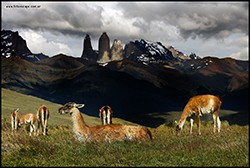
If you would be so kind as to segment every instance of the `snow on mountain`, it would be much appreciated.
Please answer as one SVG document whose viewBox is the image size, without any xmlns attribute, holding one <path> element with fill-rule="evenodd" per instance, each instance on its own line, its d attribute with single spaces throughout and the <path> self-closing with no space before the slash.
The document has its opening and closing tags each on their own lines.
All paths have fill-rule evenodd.
<svg viewBox="0 0 250 168">
<path fill-rule="evenodd" d="M 189 56 L 183 53 L 172 46 L 166 47 L 160 42 L 153 42 L 146 40 L 142 39 L 140 40 L 132 41 L 126 45 L 124 51 L 125 55 L 126 56 L 124 57 L 132 60 L 141 62 L 145 63 L 154 62 L 162 62 L 177 61 L 179 62 L 191 59 L 202 59 L 194 53 L 191 53 Z"/>
<path fill-rule="evenodd" d="M 1 56 L 7 58 L 11 57 L 12 56 L 18 56 L 24 59 L 32 62 L 39 61 L 42 59 L 48 58 L 48 56 L 41 53 L 36 54 L 31 52 L 29 48 L 28 48 L 25 40 L 20 36 L 18 32 L 14 32 L 10 30 L 1 30 Z"/>
<path fill-rule="evenodd" d="M 194 53 L 192 53 L 188 56 L 189 55 L 185 54 L 177 49 L 173 46 L 169 46 L 168 49 L 169 50 L 171 51 L 173 56 L 177 59 L 181 61 L 181 60 L 196 59 L 202 59 Z"/>
<path fill-rule="evenodd" d="M 143 53 L 137 55 L 137 60 L 142 62 L 155 61 L 173 60 L 174 58 L 171 52 L 163 45 L 159 42 L 151 42 L 147 40 L 142 39 L 140 40 L 135 40 L 137 41 L 131 43 L 137 46 L 135 47 Z M 136 53 L 131 53 L 134 54 Z"/>
<path fill-rule="evenodd" d="M 1 55 L 8 58 L 9 57 L 10 57 L 12 50 L 13 52 L 12 45 L 12 41 L 11 43 L 10 39 L 12 35 L 13 34 L 9 31 L 6 31 L 4 34 L 1 30 Z"/>
<path fill-rule="evenodd" d="M 213 63 L 212 58 L 205 58 L 203 59 L 197 58 L 201 60 L 200 61 L 193 63 L 190 64 L 190 68 L 188 68 L 186 69 L 190 69 L 191 67 L 191 69 L 196 70 L 194 69 L 198 70 L 197 69 L 205 68 Z"/>
</svg>

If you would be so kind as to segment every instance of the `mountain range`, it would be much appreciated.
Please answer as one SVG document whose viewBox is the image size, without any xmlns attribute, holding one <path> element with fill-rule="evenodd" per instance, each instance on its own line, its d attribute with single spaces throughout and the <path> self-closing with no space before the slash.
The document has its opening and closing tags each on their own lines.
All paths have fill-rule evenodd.
<svg viewBox="0 0 250 168">
<path fill-rule="evenodd" d="M 54 102 L 62 104 L 72 101 L 85 104 L 84 113 L 94 116 L 98 116 L 100 108 L 105 104 L 110 105 L 113 109 L 115 117 L 119 117 L 128 120 L 147 126 L 159 126 L 163 121 L 159 118 L 152 118 L 149 114 L 153 112 L 161 113 L 169 111 L 182 111 L 185 105 L 190 97 L 199 94 L 214 94 L 219 96 L 223 100 L 222 109 L 235 110 L 240 112 L 234 118 L 239 118 L 239 124 L 242 117 L 249 117 L 248 100 L 248 91 L 249 85 L 248 76 L 249 68 L 248 61 L 243 61 L 230 58 L 219 58 L 211 56 L 201 57 L 197 56 L 193 53 L 188 56 L 179 51 L 172 46 L 166 47 L 159 42 L 150 42 L 143 39 L 129 42 L 121 52 L 113 49 L 120 45 L 118 40 L 114 40 L 115 44 L 110 48 L 114 50 L 106 52 L 105 59 L 96 51 L 88 49 L 94 57 L 92 57 L 83 49 L 82 57 L 79 58 L 63 54 L 59 54 L 49 57 L 44 55 L 38 58 L 27 48 L 25 40 L 20 37 L 12 39 L 13 36 L 19 36 L 17 32 L 2 30 L 1 33 L 2 55 L 1 59 L 2 77 L 2 87 L 6 88 Z M 90 42 L 89 35 L 86 39 Z M 247 125 L 249 120 L 244 120 Z M 119 56 L 113 54 L 120 53 Z"/>
</svg>

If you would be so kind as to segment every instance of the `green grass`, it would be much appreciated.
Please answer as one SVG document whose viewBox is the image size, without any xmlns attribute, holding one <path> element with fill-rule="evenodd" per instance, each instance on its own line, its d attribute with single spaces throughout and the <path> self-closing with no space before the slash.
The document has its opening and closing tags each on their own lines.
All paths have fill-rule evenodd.
<svg viewBox="0 0 250 168">
<path fill-rule="evenodd" d="M 193 129 L 194 134 L 189 136 L 188 123 L 186 123 L 181 136 L 175 136 L 175 131 L 174 127 L 170 126 L 166 123 L 156 128 L 150 128 L 153 138 L 152 142 L 129 142 L 99 143 L 80 143 L 74 139 L 72 129 L 72 124 L 69 116 L 59 115 L 56 110 L 60 105 L 47 102 L 43 100 L 2 89 L 2 110 L 2 117 L 1 128 L 2 132 L 1 141 L 1 165 L 4 167 L 45 166 L 49 167 L 62 166 L 89 166 L 118 167 L 127 166 L 136 167 L 147 166 L 145 167 L 165 166 L 198 166 L 202 166 L 249 167 L 249 126 L 245 126 L 229 125 L 227 121 L 222 122 L 221 134 L 213 134 L 213 125 L 211 121 L 203 121 L 201 127 L 201 136 L 196 135 L 196 125 Z M 52 115 L 49 121 L 49 136 L 44 136 L 41 135 L 32 137 L 29 136 L 25 129 L 21 129 L 15 133 L 11 133 L 9 118 L 9 114 L 21 101 L 33 102 L 26 106 L 19 106 L 20 110 L 35 110 L 42 103 L 48 105 L 54 115 Z M 84 115 L 87 123 L 96 124 L 102 123 L 98 118 Z M 127 123 L 126 121 L 116 118 L 116 122 Z M 10 97 L 15 98 L 15 104 L 11 99 Z M 60 120 L 53 124 L 56 120 Z"/>
</svg>

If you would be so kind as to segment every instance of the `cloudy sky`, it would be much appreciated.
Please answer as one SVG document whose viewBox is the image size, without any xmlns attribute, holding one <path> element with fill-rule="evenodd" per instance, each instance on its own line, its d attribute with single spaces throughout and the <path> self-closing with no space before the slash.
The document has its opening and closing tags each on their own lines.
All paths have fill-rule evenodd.
<svg viewBox="0 0 250 168">
<path fill-rule="evenodd" d="M 180 51 L 188 55 L 193 52 L 201 57 L 210 56 L 215 56 L 220 58 L 231 57 L 241 60 L 249 60 L 249 33 L 249 1 L 235 2 L 230 1 L 226 2 L 173 2 L 169 1 L 149 2 L 136 1 L 128 2 L 124 1 L 120 2 L 111 1 L 97 2 L 82 2 L 78 1 L 74 2 L 59 1 L 51 2 L 36 2 L 1 1 L 1 21 L 2 29 L 6 29 L 18 32 L 26 41 L 28 46 L 33 53 L 41 53 L 51 56 L 61 53 L 77 57 L 81 56 L 83 48 L 83 40 L 86 34 L 90 35 L 93 48 L 98 50 L 98 40 L 103 32 L 107 32 L 111 42 L 115 39 L 119 39 L 124 44 L 133 41 L 143 39 L 153 42 L 160 42 L 167 47 L 171 45 Z"/>
</svg>

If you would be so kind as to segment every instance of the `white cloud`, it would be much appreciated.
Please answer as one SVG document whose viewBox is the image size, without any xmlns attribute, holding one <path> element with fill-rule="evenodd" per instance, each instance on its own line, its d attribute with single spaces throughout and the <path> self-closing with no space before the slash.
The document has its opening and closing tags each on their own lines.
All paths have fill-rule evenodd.
<svg viewBox="0 0 250 168">
<path fill-rule="evenodd" d="M 248 47 L 246 47 L 241 50 L 237 52 L 230 55 L 228 56 L 239 60 L 249 60 L 248 55 L 249 57 L 249 51 Z"/>
<path fill-rule="evenodd" d="M 149 28 L 147 32 L 148 37 L 147 38 L 152 40 L 155 41 L 164 42 L 162 43 L 168 44 L 172 42 L 173 41 L 179 40 L 183 39 L 181 38 L 179 30 L 174 26 L 166 23 L 162 21 L 152 21 L 149 26 Z"/>
<path fill-rule="evenodd" d="M 230 50 L 231 48 L 231 53 L 227 55 L 229 56 L 227 57 L 231 57 L 236 59 L 245 60 L 249 60 L 249 42 L 248 35 L 247 35 L 240 33 L 235 33 L 237 34 L 233 34 L 226 39 L 224 40 L 225 44 L 225 50 Z M 227 56 L 226 54 L 225 56 Z"/>
<path fill-rule="evenodd" d="M 49 41 L 40 34 L 32 30 L 25 31 L 21 30 L 22 31 L 19 31 L 20 36 L 21 36 L 26 40 L 28 48 L 30 49 L 32 53 L 38 53 L 42 52 L 47 55 L 52 56 L 61 53 L 63 53 L 67 55 L 72 55 L 73 53 L 69 46 L 66 44 L 58 42 L 53 41 Z"/>
<path fill-rule="evenodd" d="M 239 36 L 241 37 L 237 38 L 232 42 L 231 43 L 241 47 L 243 47 L 241 46 L 245 47 L 249 45 L 249 40 L 248 36 L 244 35 L 245 36 Z"/>
<path fill-rule="evenodd" d="M 115 9 L 108 7 L 109 8 L 105 8 L 102 13 L 102 19 L 103 25 L 101 28 L 103 32 L 107 32 L 109 36 L 116 37 L 126 37 L 131 38 L 138 37 L 140 34 L 140 29 L 137 27 L 133 25 L 133 23 L 135 19 L 128 19 L 124 18 L 123 14 L 119 11 Z M 102 33 L 101 31 L 100 33 Z"/>
</svg>

